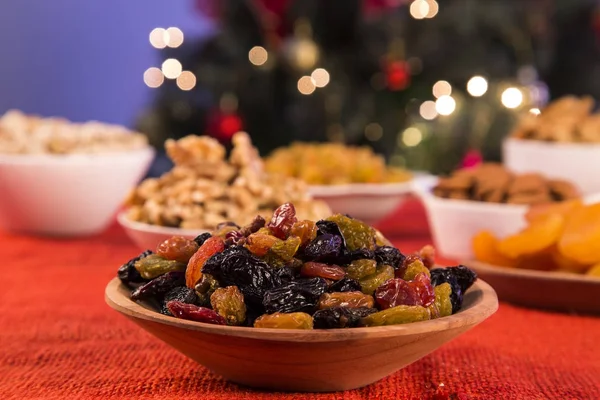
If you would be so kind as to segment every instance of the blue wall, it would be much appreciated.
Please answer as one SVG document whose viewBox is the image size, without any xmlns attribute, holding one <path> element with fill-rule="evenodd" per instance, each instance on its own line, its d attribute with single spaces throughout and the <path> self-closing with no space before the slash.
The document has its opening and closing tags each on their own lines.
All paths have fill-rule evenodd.
<svg viewBox="0 0 600 400">
<path fill-rule="evenodd" d="M 149 66 L 159 66 L 159 51 L 149 46 L 148 35 L 154 27 L 178 26 L 188 38 L 205 34 L 210 28 L 209 24 L 194 8 L 192 0 L 0 0 L 0 114 L 12 108 L 47 116 L 56 115 L 79 121 L 94 119 L 109 122 L 130 125 L 152 95 L 152 90 L 145 86 L 142 79 L 143 73 Z"/>
</svg>

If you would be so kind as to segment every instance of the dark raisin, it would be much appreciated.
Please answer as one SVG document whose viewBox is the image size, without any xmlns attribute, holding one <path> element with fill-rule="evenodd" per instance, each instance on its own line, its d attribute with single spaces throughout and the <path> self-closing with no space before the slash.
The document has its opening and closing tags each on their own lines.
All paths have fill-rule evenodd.
<svg viewBox="0 0 600 400">
<path fill-rule="evenodd" d="M 135 301 L 153 298 L 158 300 L 168 292 L 177 287 L 185 285 L 185 273 L 182 271 L 172 271 L 160 276 L 141 286 L 134 290 L 131 294 L 131 299 Z"/>
<path fill-rule="evenodd" d="M 406 256 L 401 253 L 398 249 L 390 246 L 382 246 L 376 248 L 374 253 L 375 259 L 378 263 L 392 266 L 396 270 L 401 267 Z"/>
<path fill-rule="evenodd" d="M 466 291 L 474 282 L 477 278 L 476 273 L 465 266 L 460 265 L 456 267 L 438 268 L 431 270 L 431 282 L 434 287 L 443 283 L 449 283 L 452 289 L 452 292 L 450 297 L 452 305 L 452 312 L 455 313 L 462 307 L 463 297 Z"/>
<path fill-rule="evenodd" d="M 330 234 L 324 234 L 317 237 L 307 245 L 303 252 L 304 258 L 311 261 L 330 262 L 335 263 L 342 250 L 342 241 L 341 237 Z"/>
<path fill-rule="evenodd" d="M 321 220 L 316 222 L 316 225 L 318 229 L 318 235 L 330 234 L 335 236 L 339 236 L 342 240 L 343 247 L 345 248 L 345 244 L 343 236 L 339 227 L 335 222 L 326 220 Z"/>
<path fill-rule="evenodd" d="M 289 231 L 290 231 L 294 223 L 297 222 L 296 213 L 295 207 L 290 203 L 285 203 L 277 208 L 274 212 L 271 220 L 266 226 L 271 229 L 273 235 L 283 240 L 287 239 Z"/>
<path fill-rule="evenodd" d="M 266 222 L 264 218 L 260 216 L 258 216 L 254 218 L 254 219 L 250 224 L 242 228 L 241 231 L 244 236 L 248 236 L 251 234 L 256 232 L 261 228 L 265 226 Z"/>
<path fill-rule="evenodd" d="M 194 240 L 198 245 L 198 246 L 202 246 L 206 240 L 210 238 L 212 235 L 208 231 L 197 236 Z"/>
<path fill-rule="evenodd" d="M 226 325 L 226 319 L 220 315 L 216 311 L 206 308 L 191 304 L 187 304 L 179 301 L 169 301 L 166 306 L 169 312 L 175 317 L 199 322 L 220 325 Z"/>
<path fill-rule="evenodd" d="M 217 231 L 223 228 L 228 227 L 234 227 L 234 228 L 239 230 L 240 228 L 238 225 L 231 221 L 226 221 L 218 224 L 217 225 L 215 229 L 215 231 Z"/>
<path fill-rule="evenodd" d="M 299 279 L 277 288 L 267 291 L 264 296 L 263 305 L 267 313 L 281 312 L 285 313 L 298 312 L 303 312 L 312 313 L 316 306 L 320 297 L 327 290 L 327 284 L 325 280 L 321 278 L 313 278 L 309 279 Z"/>
<path fill-rule="evenodd" d="M 188 288 L 183 286 L 172 289 L 164 297 L 160 313 L 167 315 L 172 315 L 167 307 L 167 303 L 170 301 L 177 301 L 188 304 L 197 304 L 198 298 L 194 290 Z"/>
<path fill-rule="evenodd" d="M 378 311 L 377 309 L 364 307 L 360 308 L 333 307 L 332 308 L 320 310 L 314 313 L 313 317 L 314 329 L 328 329 L 349 328 L 358 326 L 361 319 Z"/>
<path fill-rule="evenodd" d="M 339 264 L 344 265 L 349 264 L 353 261 L 360 259 L 375 259 L 374 251 L 365 248 L 361 248 L 356 250 L 350 251 L 344 248 L 341 255 L 338 259 Z"/>
<path fill-rule="evenodd" d="M 147 282 L 147 280 L 142 277 L 135 267 L 135 263 L 141 259 L 154 253 L 150 250 L 146 250 L 138 256 L 130 260 L 119 268 L 117 274 L 122 283 L 129 287 L 137 286 L 133 284 Z"/>
<path fill-rule="evenodd" d="M 353 279 L 348 278 L 344 278 L 329 286 L 327 292 L 346 292 L 361 291 L 362 288 L 359 282 Z"/>
<path fill-rule="evenodd" d="M 296 270 L 293 268 L 288 266 L 284 266 L 273 271 L 274 276 L 276 280 L 276 286 L 284 285 L 290 282 L 295 279 L 296 275 Z"/>
<path fill-rule="evenodd" d="M 220 287 L 219 283 L 212 275 L 208 274 L 202 274 L 202 277 L 198 283 L 194 287 L 196 293 L 198 297 L 198 304 L 202 306 L 210 306 L 210 298 L 213 293 Z"/>
</svg>

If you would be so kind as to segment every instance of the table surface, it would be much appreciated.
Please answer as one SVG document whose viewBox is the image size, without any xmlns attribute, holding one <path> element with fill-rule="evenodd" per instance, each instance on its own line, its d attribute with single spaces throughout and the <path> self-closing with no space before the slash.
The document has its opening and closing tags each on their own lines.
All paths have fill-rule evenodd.
<svg viewBox="0 0 600 400">
<path fill-rule="evenodd" d="M 0 399 L 263 399 L 422 399 L 441 398 L 482 399 L 600 399 L 600 318 L 531 310 L 502 303 L 497 313 L 480 325 L 421 360 L 373 385 L 358 390 L 328 394 L 274 393 L 256 391 L 228 383 L 151 336 L 108 307 L 104 301 L 104 286 L 115 275 L 117 267 L 138 251 L 119 227 L 114 225 L 101 235 L 80 239 L 58 239 L 38 238 L 0 233 L 0 258 L 3 262 L 2 285 L 0 292 Z M 408 203 L 379 227 L 402 251 L 411 252 L 430 241 L 423 210 L 415 203 Z"/>
</svg>

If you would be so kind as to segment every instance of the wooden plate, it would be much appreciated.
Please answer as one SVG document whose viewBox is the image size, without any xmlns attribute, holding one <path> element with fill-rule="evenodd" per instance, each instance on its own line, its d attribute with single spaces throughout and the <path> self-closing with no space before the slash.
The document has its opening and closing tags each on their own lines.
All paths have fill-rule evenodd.
<svg viewBox="0 0 600 400">
<path fill-rule="evenodd" d="M 483 321 L 495 312 L 498 306 L 498 301 L 493 289 L 480 279 L 466 292 L 462 310 L 453 315 L 433 320 L 392 326 L 323 330 L 295 330 L 221 326 L 189 321 L 163 315 L 131 300 L 129 296 L 130 292 L 116 277 L 106 287 L 105 298 L 108 305 L 153 335 L 189 357 L 230 381 L 249 386 L 274 390 L 314 392 L 349 390 L 370 384 L 414 362 Z M 137 335 L 138 331 L 132 330 L 131 335 Z"/>
<path fill-rule="evenodd" d="M 488 282 L 496 291 L 500 300 L 523 306 L 568 312 L 585 313 L 600 313 L 600 278 L 560 272 L 527 270 L 496 266 L 476 261 L 469 261 L 464 263 L 477 272 L 480 278 Z"/>
</svg>

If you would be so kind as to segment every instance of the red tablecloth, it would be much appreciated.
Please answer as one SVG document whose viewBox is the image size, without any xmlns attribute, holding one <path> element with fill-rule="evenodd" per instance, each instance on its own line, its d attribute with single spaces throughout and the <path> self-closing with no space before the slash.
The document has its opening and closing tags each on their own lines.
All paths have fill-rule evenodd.
<svg viewBox="0 0 600 400">
<path fill-rule="evenodd" d="M 600 399 L 600 318 L 528 310 L 502 303 L 497 313 L 479 326 L 416 363 L 375 384 L 359 390 L 330 394 L 304 394 L 259 392 L 227 383 L 143 331 L 104 304 L 104 286 L 115 274 L 117 266 L 137 251 L 118 226 L 113 226 L 105 233 L 94 238 L 65 240 L 35 238 L 0 233 L 0 257 L 2 267 L 0 294 L 0 399 L 313 399 L 430 399 L 436 393 L 459 394 L 461 399 Z M 412 251 L 429 241 L 422 209 L 413 205 L 399 211 L 382 229 L 403 250 Z"/>
</svg>

